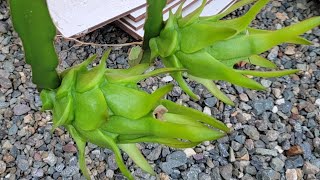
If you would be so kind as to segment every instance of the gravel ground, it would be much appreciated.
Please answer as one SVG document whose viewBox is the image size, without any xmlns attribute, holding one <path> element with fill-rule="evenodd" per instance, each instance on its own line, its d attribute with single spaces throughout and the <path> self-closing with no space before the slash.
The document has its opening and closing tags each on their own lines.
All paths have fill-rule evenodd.
<svg viewBox="0 0 320 180">
<path fill-rule="evenodd" d="M 266 87 L 266 91 L 253 91 L 239 87 L 232 86 L 228 83 L 220 83 L 220 88 L 233 99 L 237 106 L 231 107 L 220 102 L 201 86 L 190 81 L 190 85 L 202 99 L 196 102 L 191 100 L 177 85 L 167 98 L 200 110 L 219 118 L 236 130 L 227 137 L 214 142 L 205 142 L 196 147 L 183 150 L 173 149 L 156 144 L 140 144 L 141 149 L 161 179 L 196 179 L 205 180 L 256 179 L 265 180 L 286 179 L 290 180 L 305 179 L 320 179 L 320 132 L 319 128 L 320 118 L 320 29 L 316 28 L 303 36 L 314 42 L 314 46 L 296 46 L 287 44 L 275 47 L 264 55 L 274 62 L 281 68 L 296 68 L 301 69 L 300 73 L 287 77 L 258 80 Z M 25 64 L 21 43 L 13 29 L 10 20 L 6 1 L 0 0 L 0 141 L 0 179 L 83 179 L 77 164 L 77 150 L 70 136 L 62 129 L 55 130 L 53 134 L 50 133 L 52 117 L 50 113 L 40 111 L 41 103 L 35 85 L 31 83 L 30 66 Z M 291 0 L 274 0 L 259 14 L 254 22 L 253 26 L 264 29 L 277 29 L 319 14 L 319 1 Z M 87 148 L 87 159 L 88 167 L 96 179 L 123 179 L 110 150 L 98 148 L 90 143 Z M 61 69 L 77 64 L 82 60 L 95 53 L 101 55 L 105 48 L 85 46 L 77 47 L 73 42 L 57 41 L 56 46 L 61 58 Z M 134 40 L 113 25 L 109 25 L 86 36 L 81 40 L 99 43 L 122 43 Z M 126 68 L 128 47 L 114 49 L 108 60 L 108 66 L 112 68 Z M 149 92 L 173 80 L 167 75 L 150 78 L 140 83 L 141 87 Z M 124 154 L 127 165 L 137 179 L 153 179 L 157 178 L 143 172 Z M 231 15 L 237 16 L 242 14 L 249 9 L 246 7 Z M 161 66 L 160 62 L 156 62 L 155 67 Z"/>
</svg>

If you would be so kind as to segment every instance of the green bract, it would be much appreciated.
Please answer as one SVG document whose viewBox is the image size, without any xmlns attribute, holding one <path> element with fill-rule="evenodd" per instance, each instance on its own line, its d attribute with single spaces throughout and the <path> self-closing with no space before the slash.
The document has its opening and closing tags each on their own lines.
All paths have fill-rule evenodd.
<svg viewBox="0 0 320 180">
<path fill-rule="evenodd" d="M 90 175 L 86 168 L 85 161 L 85 146 L 86 142 L 90 142 L 99 146 L 111 149 L 115 154 L 116 160 L 120 169 L 127 178 L 132 179 L 132 176 L 125 166 L 121 156 L 120 149 L 124 150 L 142 169 L 150 173 L 154 173 L 152 169 L 136 147 L 135 143 L 142 142 L 152 142 L 159 143 L 178 148 L 195 146 L 203 141 L 217 139 L 225 135 L 229 130 L 223 123 L 198 111 L 179 105 L 167 100 L 160 99 L 172 89 L 172 85 L 163 86 L 151 94 L 139 90 L 136 84 L 139 80 L 162 73 L 180 71 L 180 69 L 172 68 L 165 68 L 157 70 L 144 74 L 145 70 L 148 68 L 148 64 L 141 64 L 129 69 L 122 70 L 106 69 L 106 61 L 108 53 L 103 56 L 99 65 L 88 71 L 87 65 L 95 59 L 95 55 L 81 64 L 61 73 L 62 83 L 60 87 L 54 90 L 44 90 L 40 93 L 43 104 L 43 109 L 48 110 L 53 110 L 53 117 L 54 129 L 58 126 L 64 126 L 75 140 L 79 149 L 79 159 L 80 167 L 86 177 L 90 180 Z"/>
<path fill-rule="evenodd" d="M 233 102 L 224 94 L 217 87 L 212 80 L 224 80 L 236 85 L 257 90 L 264 89 L 262 85 L 244 75 L 250 75 L 260 77 L 275 77 L 282 76 L 298 72 L 298 70 L 264 71 L 237 70 L 232 67 L 240 61 L 245 61 L 258 66 L 269 68 L 276 68 L 275 64 L 257 55 L 281 43 L 312 44 L 311 42 L 299 36 L 301 34 L 319 25 L 320 25 L 320 17 L 315 17 L 276 31 L 261 30 L 248 27 L 251 22 L 259 12 L 270 0 L 258 0 L 244 16 L 229 20 L 222 20 L 220 19 L 242 6 L 255 1 L 256 0 L 242 0 L 232 6 L 224 12 L 210 17 L 199 17 L 207 1 L 204 0 L 202 5 L 192 13 L 185 17 L 182 17 L 181 8 L 175 14 L 171 14 L 159 36 L 150 40 L 151 58 L 160 56 L 166 66 L 187 69 L 187 77 L 204 85 L 211 93 L 224 102 L 233 106 Z M 192 92 L 184 80 L 182 71 L 170 73 L 176 80 L 184 91 L 189 94 L 192 98 L 198 99 L 197 95 Z"/>
</svg>

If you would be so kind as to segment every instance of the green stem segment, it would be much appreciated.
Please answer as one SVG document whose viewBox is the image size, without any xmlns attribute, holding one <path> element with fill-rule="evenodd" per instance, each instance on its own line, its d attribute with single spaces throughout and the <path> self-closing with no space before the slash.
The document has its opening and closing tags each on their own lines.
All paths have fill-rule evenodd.
<svg viewBox="0 0 320 180">
<path fill-rule="evenodd" d="M 167 2 L 167 0 L 147 0 L 147 5 L 148 3 L 147 10 L 147 18 L 144 27 L 145 35 L 144 33 L 143 48 L 144 52 L 142 60 L 142 63 L 149 63 L 150 59 L 150 55 L 149 43 L 150 39 L 159 35 L 163 27 L 163 16 L 162 12 Z"/>
<path fill-rule="evenodd" d="M 58 64 L 58 57 L 55 51 L 53 41 L 55 37 L 56 33 L 56 29 L 53 23 L 48 10 L 45 0 L 34 0 L 30 1 L 24 0 L 9 0 L 13 25 L 18 34 L 22 41 L 25 53 L 26 62 L 32 66 L 32 72 L 33 82 L 37 85 L 39 89 L 54 89 L 60 86 L 60 79 L 56 71 L 56 68 Z"/>
</svg>

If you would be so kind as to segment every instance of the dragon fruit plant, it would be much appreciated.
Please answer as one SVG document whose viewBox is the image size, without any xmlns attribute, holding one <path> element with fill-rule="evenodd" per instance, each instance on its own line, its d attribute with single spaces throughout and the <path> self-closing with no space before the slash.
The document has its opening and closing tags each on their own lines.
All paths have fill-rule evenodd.
<svg viewBox="0 0 320 180">
<path fill-rule="evenodd" d="M 304 21 L 279 30 L 274 31 L 262 30 L 249 27 L 251 22 L 259 12 L 270 0 L 258 0 L 245 15 L 234 19 L 226 20 L 221 19 L 241 6 L 254 2 L 256 0 L 242 0 L 232 6 L 224 12 L 210 17 L 199 17 L 207 2 L 203 0 L 202 5 L 192 13 L 185 17 L 182 17 L 182 4 L 175 14 L 171 14 L 164 27 L 161 31 L 158 37 L 153 38 L 149 41 L 151 52 L 151 58 L 159 56 L 167 67 L 183 68 L 187 69 L 185 76 L 202 84 L 214 95 L 222 101 L 233 106 L 233 102 L 224 94 L 219 90 L 212 80 L 223 80 L 239 86 L 259 90 L 265 89 L 263 86 L 252 79 L 245 76 L 248 75 L 259 77 L 277 77 L 287 75 L 298 72 L 298 70 L 266 71 L 240 70 L 233 68 L 235 64 L 244 61 L 261 67 L 272 68 L 276 68 L 275 64 L 258 55 L 264 52 L 276 45 L 283 43 L 290 43 L 310 45 L 311 42 L 299 36 L 300 35 L 320 25 L 320 17 L 314 17 Z M 190 90 L 183 77 L 183 72 L 173 72 L 171 74 L 179 84 L 182 89 L 194 99 L 199 98 Z"/>
<path fill-rule="evenodd" d="M 215 140 L 226 135 L 230 130 L 225 124 L 196 110 L 162 99 L 172 89 L 172 85 L 163 86 L 151 94 L 144 92 L 138 88 L 137 83 L 143 79 L 165 73 L 170 73 L 176 80 L 184 91 L 194 98 L 198 98 L 189 88 L 184 80 L 183 75 L 200 83 L 209 89 L 211 93 L 227 104 L 234 104 L 231 100 L 218 89 L 212 80 L 223 80 L 241 86 L 254 89 L 263 89 L 262 85 L 245 76 L 275 77 L 294 73 L 298 70 L 266 71 L 237 70 L 232 67 L 240 61 L 245 61 L 261 67 L 275 68 L 275 64 L 259 56 L 259 54 L 280 43 L 312 44 L 298 35 L 320 25 L 320 17 L 315 17 L 285 28 L 275 31 L 260 30 L 249 27 L 250 22 L 254 19 L 256 15 L 269 1 L 265 0 L 258 0 L 244 16 L 230 20 L 221 20 L 227 15 L 239 8 L 256 0 L 242 0 L 232 6 L 224 12 L 210 17 L 199 17 L 206 3 L 205 0 L 199 8 L 186 17 L 182 17 L 182 4 L 175 14 L 170 13 L 170 18 L 164 23 L 162 19 L 162 10 L 166 4 L 167 0 L 148 0 L 148 11 L 145 32 L 143 62 L 151 60 L 159 56 L 167 67 L 146 73 L 149 63 L 142 63 L 128 69 L 106 69 L 106 60 L 111 50 L 108 50 L 103 56 L 98 66 L 88 69 L 89 64 L 97 57 L 93 56 L 78 65 L 57 74 L 56 67 L 59 61 L 54 49 L 53 42 L 56 32 L 48 11 L 45 0 L 9 0 L 13 25 L 22 40 L 27 63 L 32 66 L 33 81 L 41 92 L 40 96 L 43 104 L 43 110 L 51 110 L 53 114 L 53 129 L 62 126 L 68 131 L 78 146 L 79 166 L 86 178 L 91 179 L 90 174 L 86 167 L 85 158 L 85 148 L 87 141 L 104 148 L 109 148 L 114 152 L 116 161 L 122 173 L 129 179 L 134 179 L 125 165 L 121 156 L 121 150 L 127 153 L 137 165 L 147 172 L 153 174 L 153 170 L 137 147 L 135 143 L 146 142 L 158 143 L 177 148 L 193 147 L 204 141 Z"/>
<path fill-rule="evenodd" d="M 89 70 L 87 68 L 88 64 L 95 59 L 95 56 L 91 57 L 79 65 L 67 70 L 61 74 L 62 82 L 59 88 L 52 90 L 43 90 L 41 93 L 41 98 L 44 110 L 52 110 L 54 127 L 63 126 L 66 128 L 78 145 L 80 166 L 86 177 L 90 178 L 89 174 L 86 169 L 84 153 L 85 143 L 90 142 L 104 148 L 109 148 L 115 153 L 116 161 L 120 169 L 127 178 L 132 179 L 131 175 L 124 165 L 119 148 L 126 152 L 143 170 L 154 174 L 152 169 L 136 147 L 135 143 L 142 142 L 152 142 L 159 143 L 178 148 L 187 147 L 192 147 L 206 140 L 215 140 L 225 135 L 229 130 L 223 123 L 200 112 L 174 103 L 170 101 L 160 99 L 164 96 L 172 89 L 173 85 L 167 85 L 160 88 L 153 93 L 149 94 L 138 89 L 137 82 L 143 79 L 151 76 L 168 72 L 175 71 L 175 69 L 162 68 L 149 73 L 143 74 L 149 66 L 148 64 L 140 64 L 132 68 L 126 70 L 120 69 L 106 69 L 106 61 L 109 51 L 103 56 L 99 65 Z"/>
</svg>

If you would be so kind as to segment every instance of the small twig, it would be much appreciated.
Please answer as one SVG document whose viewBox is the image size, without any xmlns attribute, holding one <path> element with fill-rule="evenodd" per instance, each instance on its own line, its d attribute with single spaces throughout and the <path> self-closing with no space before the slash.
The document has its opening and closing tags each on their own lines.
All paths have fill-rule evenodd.
<svg viewBox="0 0 320 180">
<path fill-rule="evenodd" d="M 142 45 L 142 42 L 141 41 L 139 42 L 121 43 L 123 44 L 99 44 L 95 43 L 85 42 L 78 40 L 79 39 L 65 37 L 61 35 L 58 35 L 55 37 L 71 41 L 74 41 L 80 44 L 76 45 L 77 46 L 88 45 L 92 46 L 109 47 L 121 47 L 135 45 Z"/>
</svg>

